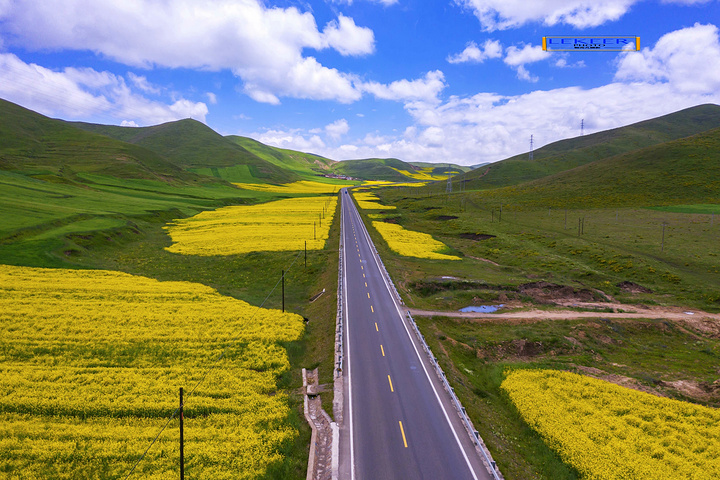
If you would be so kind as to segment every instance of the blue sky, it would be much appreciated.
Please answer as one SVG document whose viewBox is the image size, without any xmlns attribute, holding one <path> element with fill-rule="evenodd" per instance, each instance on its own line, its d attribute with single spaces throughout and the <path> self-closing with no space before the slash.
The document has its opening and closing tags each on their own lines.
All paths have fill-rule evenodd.
<svg viewBox="0 0 720 480">
<path fill-rule="evenodd" d="M 0 97 L 56 118 L 141 127 L 192 116 L 220 133 L 250 136 L 268 144 L 321 154 L 337 160 L 373 157 L 396 157 L 407 161 L 452 162 L 467 165 L 496 161 L 528 150 L 531 133 L 537 146 L 579 135 L 581 118 L 588 133 L 624 125 L 703 103 L 720 103 L 720 0 L 323 0 L 319 1 L 193 0 L 0 0 Z M 548 53 L 540 50 L 543 35 L 640 35 L 642 51 L 627 53 L 590 52 Z"/>
</svg>

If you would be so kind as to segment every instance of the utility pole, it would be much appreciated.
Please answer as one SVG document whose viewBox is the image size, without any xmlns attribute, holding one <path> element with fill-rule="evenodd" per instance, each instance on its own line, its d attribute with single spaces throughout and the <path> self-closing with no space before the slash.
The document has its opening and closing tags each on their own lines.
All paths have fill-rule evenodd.
<svg viewBox="0 0 720 480">
<path fill-rule="evenodd" d="M 584 134 L 584 119 L 581 119 L 581 136 L 585 135 Z"/>
<path fill-rule="evenodd" d="M 661 253 L 664 252 L 664 244 L 665 228 L 667 224 L 664 221 L 662 224 L 663 229 L 662 230 L 661 251 Z"/>
<path fill-rule="evenodd" d="M 307 241 L 305 241 L 304 244 L 304 253 L 305 269 L 307 266 Z"/>
<path fill-rule="evenodd" d="M 285 272 L 286 271 L 282 270 L 282 277 L 281 281 L 282 285 L 282 311 L 284 314 L 285 310 Z"/>
<path fill-rule="evenodd" d="M 184 480 L 184 437 L 183 418 L 184 420 L 183 409 L 184 406 L 183 401 L 183 389 L 184 388 L 180 387 L 179 392 L 180 405 L 179 409 L 180 431 L 180 479 Z"/>
</svg>

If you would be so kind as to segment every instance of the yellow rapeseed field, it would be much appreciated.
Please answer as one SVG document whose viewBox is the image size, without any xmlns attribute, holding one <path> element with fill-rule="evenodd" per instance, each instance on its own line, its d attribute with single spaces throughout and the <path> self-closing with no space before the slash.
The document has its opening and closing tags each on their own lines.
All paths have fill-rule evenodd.
<svg viewBox="0 0 720 480">
<path fill-rule="evenodd" d="M 327 197 L 303 197 L 287 199 L 249 206 L 231 206 L 204 212 L 189 218 L 177 220 L 165 227 L 173 242 L 168 251 L 181 254 L 210 256 L 239 254 L 258 251 L 299 251 L 304 249 L 306 241 L 308 250 L 319 250 L 324 248 L 337 204 L 337 196 Z"/>
<path fill-rule="evenodd" d="M 576 468 L 584 479 L 609 480 L 613 479 L 661 480 L 678 479 L 707 480 L 720 478 L 720 411 L 710 408 L 676 400 L 664 398 L 626 388 L 604 381 L 568 372 L 549 370 L 515 370 L 508 374 L 502 385 L 524 418 L 566 462 Z"/>
<path fill-rule="evenodd" d="M 448 173 L 438 174 L 434 174 L 433 171 L 435 167 L 422 167 L 412 173 L 402 170 L 391 167 L 399 173 L 403 174 L 405 176 L 418 180 L 431 181 L 446 180 L 449 175 L 456 175 L 462 172 L 456 172 L 454 171 L 449 174 Z"/>
<path fill-rule="evenodd" d="M 280 185 L 264 184 L 238 183 L 234 183 L 235 186 L 246 190 L 270 192 L 294 194 L 315 194 L 336 193 L 345 186 L 351 186 L 351 183 L 344 185 L 331 184 L 312 181 L 298 181 L 293 183 Z"/>
<path fill-rule="evenodd" d="M 378 221 L 373 221 L 372 225 L 382 236 L 392 250 L 401 255 L 422 258 L 446 260 L 460 260 L 460 257 L 438 253 L 448 248 L 445 244 L 434 239 L 429 235 L 421 232 L 406 230 L 400 225 Z"/>
<path fill-rule="evenodd" d="M 396 209 L 396 206 L 388 206 L 380 204 L 378 198 L 375 194 L 366 192 L 354 192 L 353 196 L 357 202 L 360 208 L 364 210 L 383 210 Z"/>
<path fill-rule="evenodd" d="M 290 367 L 286 352 L 278 343 L 299 339 L 305 324 L 300 316 L 275 310 L 259 309 L 202 285 L 186 282 L 166 282 L 110 271 L 29 268 L 0 265 L 0 442 L 0 469 L 4 478 L 19 479 L 50 478 L 123 478 L 176 408 L 179 386 L 189 391 L 207 373 L 205 380 L 185 402 L 185 467 L 191 479 L 251 479 L 263 476 L 272 462 L 280 459 L 280 449 L 298 435 L 288 423 L 289 409 L 286 396 L 277 391 L 276 379 Z M 177 477 L 178 425 L 174 420 L 138 467 L 136 478 L 173 478 Z"/>
</svg>

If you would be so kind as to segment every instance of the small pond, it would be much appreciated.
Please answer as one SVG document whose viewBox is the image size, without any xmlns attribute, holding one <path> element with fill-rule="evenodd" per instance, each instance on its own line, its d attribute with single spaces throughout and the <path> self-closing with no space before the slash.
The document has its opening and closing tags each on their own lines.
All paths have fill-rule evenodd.
<svg viewBox="0 0 720 480">
<path fill-rule="evenodd" d="M 469 306 L 461 309 L 458 311 L 465 313 L 471 312 L 474 313 L 493 313 L 504 306 L 504 303 L 499 305 L 491 306 L 487 305 L 475 306 Z"/>
</svg>

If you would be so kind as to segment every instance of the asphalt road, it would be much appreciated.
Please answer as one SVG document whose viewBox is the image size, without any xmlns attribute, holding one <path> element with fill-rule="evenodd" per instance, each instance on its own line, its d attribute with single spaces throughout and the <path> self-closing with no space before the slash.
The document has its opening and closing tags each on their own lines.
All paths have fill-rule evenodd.
<svg viewBox="0 0 720 480">
<path fill-rule="evenodd" d="M 345 424 L 340 436 L 340 477 L 361 480 L 400 479 L 456 480 L 492 478 L 483 464 L 437 376 L 402 315 L 402 308 L 394 299 L 375 259 L 375 250 L 349 195 L 342 193 L 343 235 L 341 242 L 344 248 L 345 356 L 344 363 L 345 385 Z"/>
</svg>

